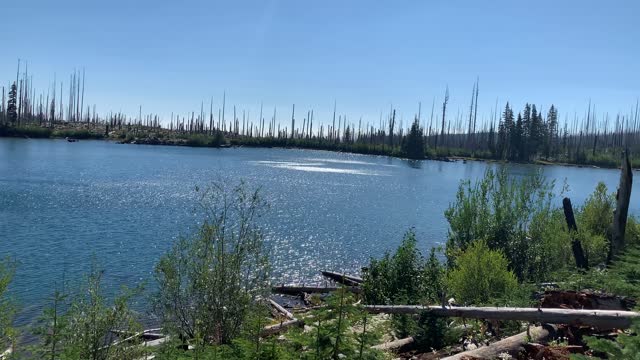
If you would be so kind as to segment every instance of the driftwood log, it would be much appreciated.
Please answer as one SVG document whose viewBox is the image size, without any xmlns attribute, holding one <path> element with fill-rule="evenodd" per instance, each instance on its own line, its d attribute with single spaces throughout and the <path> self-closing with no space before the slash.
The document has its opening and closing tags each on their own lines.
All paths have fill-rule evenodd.
<svg viewBox="0 0 640 360">
<path fill-rule="evenodd" d="M 261 336 L 269 336 L 283 332 L 293 327 L 300 327 L 304 326 L 304 321 L 299 319 L 294 319 L 276 324 L 267 326 L 261 331 Z"/>
<path fill-rule="evenodd" d="M 402 349 L 412 346 L 415 341 L 413 337 L 407 337 L 409 338 L 404 338 L 372 346 L 371 348 L 374 349 L 384 351 L 402 351 Z"/>
<path fill-rule="evenodd" d="M 358 277 L 330 271 L 321 271 L 322 275 L 331 279 L 339 283 L 350 286 L 356 286 L 361 285 L 364 281 L 362 278 Z"/>
<path fill-rule="evenodd" d="M 405 314 L 415 314 L 428 311 L 437 316 L 482 319 L 526 321 L 538 323 L 565 324 L 576 326 L 583 325 L 596 327 L 602 329 L 625 329 L 629 327 L 634 319 L 640 318 L 640 313 L 627 311 L 558 309 L 536 308 L 460 307 L 425 306 L 417 305 L 365 305 L 365 310 L 370 313 Z"/>
<path fill-rule="evenodd" d="M 618 187 L 616 195 L 616 208 L 614 212 L 611 230 L 611 243 L 609 255 L 609 261 L 613 260 L 617 254 L 624 246 L 624 239 L 631 193 L 633 176 L 632 170 L 629 158 L 629 153 L 627 149 L 623 153 L 623 157 L 619 187 Z"/>
<path fill-rule="evenodd" d="M 295 320 L 295 319 L 294 315 L 282 306 L 272 299 L 269 299 L 269 304 L 273 307 L 281 314 L 286 318 L 289 320 Z"/>
<path fill-rule="evenodd" d="M 491 359 L 498 358 L 499 355 L 503 353 L 507 353 L 515 358 L 520 352 L 525 350 L 524 345 L 530 342 L 543 342 L 554 333 L 553 328 L 549 326 L 537 326 L 535 327 L 531 327 L 528 332 L 526 331 L 512 336 L 483 347 L 459 353 L 455 355 L 441 359 L 444 360 L 481 359 Z"/>
<path fill-rule="evenodd" d="M 297 295 L 301 293 L 327 293 L 334 292 L 340 289 L 340 287 L 321 287 L 299 286 L 287 286 L 283 285 L 283 286 L 272 287 L 272 292 L 277 293 L 291 295 Z M 361 293 L 361 288 L 357 286 L 346 286 L 345 289 L 353 293 Z"/>
</svg>

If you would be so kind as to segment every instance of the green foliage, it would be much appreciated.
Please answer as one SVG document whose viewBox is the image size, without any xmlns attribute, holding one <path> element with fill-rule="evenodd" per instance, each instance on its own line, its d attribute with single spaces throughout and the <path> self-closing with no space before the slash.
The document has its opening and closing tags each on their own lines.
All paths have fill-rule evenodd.
<svg viewBox="0 0 640 360">
<path fill-rule="evenodd" d="M 268 259 L 263 248 L 263 236 L 256 222 L 265 205 L 257 191 L 248 191 L 243 183 L 229 190 L 221 185 L 214 185 L 202 193 L 201 201 L 205 219 L 198 232 L 193 237 L 180 239 L 167 254 L 162 257 L 156 267 L 157 293 L 154 300 L 156 313 L 162 319 L 165 329 L 173 334 L 178 334 L 191 340 L 196 347 L 211 344 L 229 344 L 241 335 L 252 312 L 256 311 L 257 301 L 269 292 Z"/>
<path fill-rule="evenodd" d="M 406 234 L 401 244 L 393 255 L 387 252 L 381 260 L 371 259 L 364 277 L 363 290 L 365 301 L 370 304 L 405 304 L 438 303 L 442 292 L 443 276 L 443 268 L 435 254 L 435 250 L 432 251 L 428 259 L 425 259 L 417 248 L 417 242 L 414 231 L 410 230 Z"/>
<path fill-rule="evenodd" d="M 401 244 L 393 255 L 387 252 L 381 260 L 372 259 L 364 277 L 363 292 L 365 301 L 370 304 L 433 304 L 440 303 L 444 292 L 444 286 L 445 276 L 444 267 L 437 258 L 435 249 L 431 250 L 429 257 L 425 259 L 417 248 L 417 240 L 413 231 L 408 231 Z M 396 336 L 400 338 L 423 333 L 428 338 L 433 336 L 432 330 L 439 334 L 441 329 L 424 328 L 437 325 L 428 321 L 416 321 L 411 315 L 401 315 L 392 316 L 392 325 Z M 422 344 L 427 350 L 433 345 L 431 340 L 425 340 Z"/>
<path fill-rule="evenodd" d="M 413 123 L 410 130 L 408 135 L 403 139 L 402 146 L 402 150 L 405 155 L 406 156 L 411 159 L 420 159 L 424 158 L 425 148 L 423 130 L 420 126 L 417 117 Z"/>
<path fill-rule="evenodd" d="M 640 264 L 640 246 L 636 245 L 629 245 L 625 249 L 609 267 L 601 269 L 595 268 L 585 273 L 562 271 L 558 272 L 555 277 L 562 280 L 559 285 L 571 290 L 594 289 L 623 296 L 628 296 L 636 298 L 640 297 Z"/>
<path fill-rule="evenodd" d="M 608 359 L 635 360 L 640 359 L 640 321 L 636 319 L 629 330 L 617 335 L 615 341 L 592 337 L 585 337 L 585 341 L 589 349 L 595 354 L 604 354 Z M 592 357 L 579 354 L 570 356 L 573 359 L 595 359 Z"/>
<path fill-rule="evenodd" d="M 10 124 L 15 124 L 17 120 L 17 87 L 15 81 L 11 86 L 9 90 L 7 106 L 7 112 Z"/>
<path fill-rule="evenodd" d="M 214 136 L 203 134 L 194 134 L 186 136 L 187 143 L 185 143 L 189 146 L 198 147 L 218 147 L 224 144 L 225 140 L 223 135 L 221 131 L 216 131 Z"/>
<path fill-rule="evenodd" d="M 372 345 L 378 344 L 380 340 L 380 333 L 372 328 L 370 316 L 357 305 L 354 305 L 356 299 L 345 289 L 341 289 L 328 297 L 326 307 L 315 311 L 309 319 L 308 324 L 313 327 L 312 331 L 289 334 L 292 342 L 291 349 L 300 354 L 298 358 L 311 360 L 338 359 L 383 359 L 383 354 L 376 350 L 371 349 Z"/>
<path fill-rule="evenodd" d="M 51 135 L 52 137 L 63 138 L 67 137 L 77 139 L 101 139 L 105 136 L 102 132 L 96 133 L 92 132 L 87 129 L 59 129 L 54 131 Z"/>
<path fill-rule="evenodd" d="M 51 135 L 51 131 L 50 129 L 32 125 L 20 126 L 6 126 L 0 125 L 0 136 L 13 137 L 18 137 L 41 138 L 49 138 Z"/>
<path fill-rule="evenodd" d="M 508 270 L 508 259 L 499 251 L 490 249 L 484 241 L 478 240 L 469 245 L 455 260 L 456 267 L 451 270 L 448 275 L 447 281 L 450 290 L 459 302 L 467 304 L 481 305 L 486 303 L 490 300 L 510 293 L 518 288 L 518 283 L 514 274 Z"/>
<path fill-rule="evenodd" d="M 510 177 L 505 167 L 498 170 L 487 169 L 484 178 L 472 185 L 470 181 L 463 181 L 460 186 L 455 201 L 445 212 L 450 228 L 446 251 L 450 266 L 455 266 L 455 258 L 459 251 L 463 251 L 476 240 L 484 240 L 490 249 L 499 250 L 506 256 L 509 266 L 520 280 L 545 278 L 551 271 L 565 264 L 566 258 L 557 255 L 569 252 L 568 234 L 559 231 L 562 227 L 562 218 L 559 212 L 552 208 L 554 182 L 547 181 L 541 172 L 536 172 L 519 179 Z"/>
<path fill-rule="evenodd" d="M 0 347 L 1 345 L 0 352 L 4 351 L 6 347 L 13 345 L 16 339 L 16 334 L 11 325 L 15 311 L 14 305 L 7 296 L 6 292 L 13 278 L 14 272 L 14 264 L 9 259 L 0 260 Z"/>
<path fill-rule="evenodd" d="M 118 339 L 112 334 L 112 330 L 119 330 L 129 335 L 142 330 L 136 314 L 130 309 L 130 304 L 133 298 L 139 294 L 140 289 L 129 290 L 125 289 L 110 304 L 103 293 L 102 284 L 103 271 L 94 264 L 84 283 L 76 293 L 69 295 L 57 290 L 51 299 L 51 304 L 44 311 L 39 320 L 40 325 L 33 332 L 40 337 L 42 343 L 30 351 L 40 358 L 68 360 L 83 359 L 97 360 L 134 359 L 144 355 L 144 350 L 135 346 L 135 340 L 127 343 L 114 341 Z M 66 303 L 69 298 L 71 303 Z"/>
</svg>

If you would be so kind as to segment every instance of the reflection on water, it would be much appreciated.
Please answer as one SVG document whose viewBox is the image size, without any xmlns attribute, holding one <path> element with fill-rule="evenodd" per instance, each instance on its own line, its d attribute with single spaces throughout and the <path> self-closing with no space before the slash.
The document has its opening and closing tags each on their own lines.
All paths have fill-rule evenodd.
<svg viewBox="0 0 640 360">
<path fill-rule="evenodd" d="M 341 168 L 331 167 L 327 167 L 327 163 L 357 165 L 377 165 L 374 163 L 369 163 L 360 161 L 336 160 L 331 160 L 320 162 L 318 161 L 322 159 L 313 159 L 313 161 L 307 162 L 272 161 L 254 161 L 253 164 L 263 165 L 275 168 L 310 172 L 333 173 L 372 176 L 377 176 L 386 175 L 386 174 L 367 169 Z"/>
</svg>

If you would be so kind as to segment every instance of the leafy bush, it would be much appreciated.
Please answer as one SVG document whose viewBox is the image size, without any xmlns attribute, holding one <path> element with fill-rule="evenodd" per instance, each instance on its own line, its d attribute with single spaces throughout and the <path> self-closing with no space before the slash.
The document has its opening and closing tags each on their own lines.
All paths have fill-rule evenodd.
<svg viewBox="0 0 640 360">
<path fill-rule="evenodd" d="M 444 267 L 437 258 L 435 249 L 431 250 L 430 255 L 426 260 L 417 248 L 417 240 L 413 231 L 408 231 L 401 244 L 393 255 L 387 252 L 381 260 L 371 259 L 370 264 L 364 276 L 363 292 L 365 300 L 368 304 L 431 304 L 440 303 L 444 290 Z M 405 337 L 423 333 L 433 337 L 433 329 L 423 327 L 435 325 L 428 321 L 417 322 L 411 315 L 392 315 L 392 324 L 396 337 Z M 432 344 L 431 340 L 426 340 L 422 343 L 428 350 Z"/>
<path fill-rule="evenodd" d="M 370 304 L 405 304 L 438 303 L 442 292 L 444 270 L 438 259 L 433 248 L 429 258 L 425 259 L 417 248 L 417 242 L 414 231 L 410 230 L 405 235 L 401 244 L 392 256 L 388 251 L 381 260 L 371 259 L 364 277 L 363 293 L 366 302 Z"/>
<path fill-rule="evenodd" d="M 112 331 L 119 330 L 126 334 L 132 334 L 141 330 L 141 325 L 138 321 L 137 316 L 130 308 L 130 303 L 134 296 L 138 295 L 140 289 L 126 290 L 116 297 L 112 304 L 108 303 L 102 288 L 102 278 L 103 272 L 94 264 L 86 279 L 86 283 L 76 292 L 70 295 L 57 291 L 53 294 L 51 305 L 45 309 L 39 321 L 40 325 L 35 329 L 34 334 L 40 336 L 41 343 L 31 351 L 40 358 L 63 359 L 82 359 L 99 360 L 132 359 L 140 357 L 144 354 L 144 349 L 135 346 L 135 340 L 126 343 L 118 342 Z M 72 302 L 67 305 L 67 298 Z"/>
<path fill-rule="evenodd" d="M 66 137 L 78 139 L 102 139 L 105 135 L 102 133 L 94 133 L 86 129 L 61 129 L 53 131 L 52 135 L 53 137 L 66 138 Z"/>
<path fill-rule="evenodd" d="M 202 193 L 201 201 L 205 219 L 197 234 L 190 238 L 181 238 L 157 264 L 155 273 L 158 285 L 158 291 L 155 298 L 155 309 L 167 331 L 184 337 L 200 348 L 208 344 L 229 344 L 241 335 L 252 312 L 258 311 L 257 301 L 269 292 L 268 259 L 263 248 L 263 236 L 256 221 L 265 205 L 257 191 L 248 191 L 243 183 L 231 189 L 218 185 L 214 185 Z"/>
<path fill-rule="evenodd" d="M 640 320 L 635 320 L 630 329 L 623 333 L 619 333 L 616 337 L 615 341 L 593 337 L 585 337 L 586 344 L 591 352 L 598 355 L 603 354 L 609 359 L 618 359 L 625 360 L 638 359 L 640 356 Z M 594 359 L 594 357 L 579 354 L 571 355 L 571 359 Z"/>
<path fill-rule="evenodd" d="M 504 255 L 499 251 L 491 250 L 484 241 L 480 240 L 472 243 L 455 259 L 456 267 L 448 273 L 447 281 L 450 290 L 459 302 L 478 305 L 484 304 L 493 298 L 497 298 L 510 293 L 518 288 L 518 283 L 514 273 L 508 270 L 508 261 Z"/>
<path fill-rule="evenodd" d="M 301 354 L 296 358 L 305 359 L 383 359 L 383 354 L 379 351 L 371 349 L 372 345 L 379 343 L 380 335 L 372 325 L 368 314 L 357 305 L 352 295 L 343 288 L 327 297 L 327 307 L 314 312 L 311 318 L 315 322 L 307 324 L 313 327 L 312 331 L 300 332 L 291 335 L 292 345 L 291 352 Z"/>
<path fill-rule="evenodd" d="M 14 268 L 13 263 L 8 259 L 0 260 L 0 347 L 0 353 L 4 351 L 6 347 L 13 345 L 15 338 L 15 333 L 11 326 L 14 312 L 14 307 L 11 301 L 7 298 L 6 291 L 12 280 L 14 272 Z"/>
<path fill-rule="evenodd" d="M 561 214 L 552 207 L 554 183 L 546 180 L 540 171 L 519 179 L 509 176 L 506 167 L 496 171 L 488 169 L 483 178 L 473 185 L 468 181 L 463 181 L 460 186 L 455 201 L 445 212 L 450 228 L 446 251 L 450 266 L 455 266 L 455 259 L 458 252 L 463 251 L 476 240 L 484 240 L 490 249 L 499 250 L 506 256 L 509 266 L 520 280 L 530 280 L 544 278 L 553 270 L 564 264 L 564 259 L 556 257 L 558 249 L 568 249 L 567 236 L 558 231 L 562 225 Z"/>
<path fill-rule="evenodd" d="M 0 136 L 15 137 L 43 138 L 49 138 L 52 132 L 50 129 L 37 126 L 33 125 L 19 126 L 8 126 L 0 124 Z"/>
</svg>

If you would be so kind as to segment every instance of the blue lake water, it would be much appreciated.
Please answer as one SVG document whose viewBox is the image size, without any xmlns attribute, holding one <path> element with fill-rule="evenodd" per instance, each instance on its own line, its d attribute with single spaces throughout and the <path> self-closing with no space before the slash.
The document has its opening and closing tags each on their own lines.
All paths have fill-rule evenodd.
<svg viewBox="0 0 640 360">
<path fill-rule="evenodd" d="M 447 225 L 443 212 L 454 198 L 460 180 L 480 178 L 488 166 L 500 166 L 481 162 L 411 161 L 391 158 L 306 150 L 240 148 L 221 149 L 128 145 L 99 141 L 71 143 L 61 140 L 0 139 L 0 256 L 10 256 L 17 261 L 16 275 L 11 289 L 13 296 L 22 304 L 21 317 L 28 321 L 36 316 L 46 298 L 63 277 L 74 282 L 88 270 L 93 255 L 105 269 L 105 284 L 112 289 L 145 281 L 151 285 L 154 265 L 176 238 L 190 234 L 198 222 L 196 186 L 203 187 L 214 181 L 232 184 L 243 180 L 253 187 L 259 186 L 271 209 L 262 220 L 271 251 L 275 282 L 318 282 L 321 269 L 355 272 L 368 260 L 396 247 L 407 229 L 414 227 L 422 250 L 445 243 Z M 572 202 L 580 205 L 599 181 L 604 181 L 612 192 L 617 186 L 619 171 L 588 168 L 545 166 L 545 175 L 558 181 L 557 192 L 566 178 Z M 536 171 L 537 166 L 509 164 L 509 171 L 517 176 Z M 631 213 L 638 213 L 639 193 L 632 193 Z"/>
</svg>

